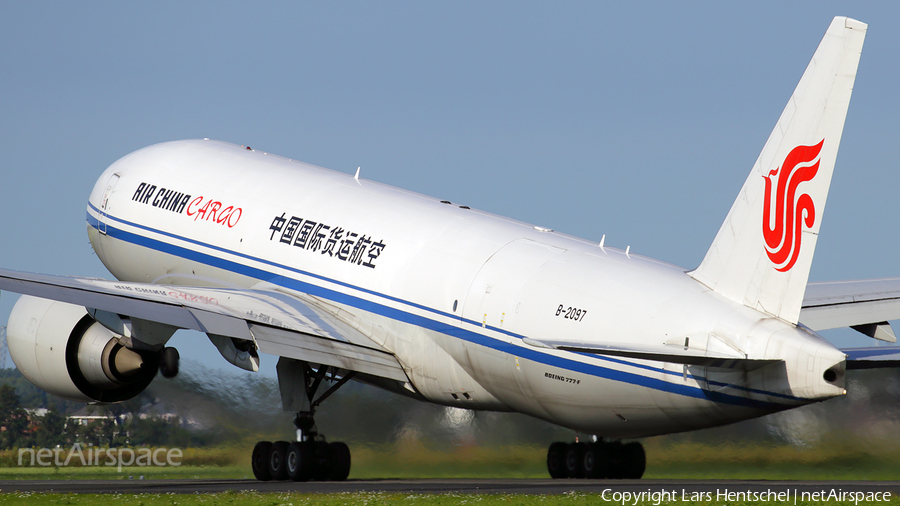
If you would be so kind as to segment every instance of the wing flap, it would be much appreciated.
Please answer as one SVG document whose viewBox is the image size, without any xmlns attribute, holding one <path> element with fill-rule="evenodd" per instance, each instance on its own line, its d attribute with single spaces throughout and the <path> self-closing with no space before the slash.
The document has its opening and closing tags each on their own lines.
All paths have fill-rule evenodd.
<svg viewBox="0 0 900 506">
<path fill-rule="evenodd" d="M 261 325 L 251 324 L 250 328 L 261 350 L 265 353 L 322 364 L 408 383 L 408 377 L 394 355 L 375 349 L 314 336 Z"/>
<path fill-rule="evenodd" d="M 198 309 L 191 308 L 187 310 L 197 321 L 205 333 L 231 337 L 246 340 L 253 340 L 246 320 L 227 315 Z"/>
</svg>

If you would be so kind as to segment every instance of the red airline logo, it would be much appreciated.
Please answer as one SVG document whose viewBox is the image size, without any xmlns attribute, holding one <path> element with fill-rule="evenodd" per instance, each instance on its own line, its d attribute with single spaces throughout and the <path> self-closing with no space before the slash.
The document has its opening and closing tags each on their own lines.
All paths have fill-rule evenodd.
<svg viewBox="0 0 900 506">
<path fill-rule="evenodd" d="M 819 155 L 825 139 L 813 146 L 797 146 L 787 155 L 781 168 L 772 170 L 767 176 L 763 176 L 765 181 L 765 196 L 763 212 L 763 232 L 768 256 L 778 271 L 785 272 L 791 269 L 798 258 L 800 252 L 802 225 L 811 228 L 815 222 L 815 206 L 812 198 L 806 192 L 796 197 L 796 191 L 800 183 L 812 180 L 816 176 L 819 166 Z M 775 195 L 772 195 L 773 178 L 777 178 Z"/>
</svg>

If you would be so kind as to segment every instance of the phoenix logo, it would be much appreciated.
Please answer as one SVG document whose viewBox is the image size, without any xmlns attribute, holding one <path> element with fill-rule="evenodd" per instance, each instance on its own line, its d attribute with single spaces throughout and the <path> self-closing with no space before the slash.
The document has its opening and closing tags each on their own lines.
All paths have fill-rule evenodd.
<svg viewBox="0 0 900 506">
<path fill-rule="evenodd" d="M 811 228 L 815 222 L 815 208 L 813 200 L 807 193 L 797 194 L 797 188 L 801 183 L 812 180 L 816 175 L 819 168 L 819 155 L 825 139 L 813 146 L 796 146 L 786 157 L 781 167 L 773 170 L 765 177 L 765 194 L 763 214 L 763 232 L 768 256 L 775 265 L 776 271 L 785 272 L 791 269 L 798 258 L 800 252 L 802 227 Z"/>
</svg>

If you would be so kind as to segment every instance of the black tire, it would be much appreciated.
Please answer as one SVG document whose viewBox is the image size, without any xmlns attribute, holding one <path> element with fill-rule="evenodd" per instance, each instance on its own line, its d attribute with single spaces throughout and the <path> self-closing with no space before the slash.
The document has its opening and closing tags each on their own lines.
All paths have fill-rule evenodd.
<svg viewBox="0 0 900 506">
<path fill-rule="evenodd" d="M 624 478 L 629 479 L 639 479 L 643 476 L 646 466 L 646 456 L 642 444 L 638 442 L 631 442 L 622 446 L 622 458 L 624 470 Z"/>
<path fill-rule="evenodd" d="M 564 464 L 566 476 L 570 478 L 584 478 L 583 456 L 586 443 L 573 443 L 568 445 L 566 450 Z"/>
<path fill-rule="evenodd" d="M 262 441 L 257 443 L 254 448 L 252 453 L 251 462 L 253 473 L 256 479 L 262 481 L 270 481 L 272 478 L 268 465 L 270 452 L 272 444 L 271 442 Z"/>
<path fill-rule="evenodd" d="M 174 378 L 179 373 L 179 352 L 173 347 L 165 347 L 160 354 L 159 370 L 162 376 L 166 378 Z"/>
<path fill-rule="evenodd" d="M 556 479 L 565 478 L 566 476 L 564 464 L 565 455 L 568 444 L 560 442 L 556 442 L 551 444 L 548 450 L 547 461 L 547 468 L 551 478 Z"/>
<path fill-rule="evenodd" d="M 626 479 L 627 468 L 624 459 L 624 445 L 618 441 L 614 441 L 607 444 L 608 458 L 609 464 L 607 476 L 611 479 Z"/>
<path fill-rule="evenodd" d="M 285 464 L 287 472 L 287 479 L 294 481 L 307 481 L 311 479 L 313 467 L 312 453 L 308 443 L 294 442 L 288 446 Z"/>
<path fill-rule="evenodd" d="M 317 481 L 328 481 L 330 477 L 329 467 L 330 451 L 331 444 L 323 441 L 309 441 L 310 447 L 313 457 L 314 464 L 312 472 L 313 479 Z"/>
<path fill-rule="evenodd" d="M 583 464 L 584 476 L 591 479 L 604 479 L 608 477 L 610 460 L 606 445 L 602 442 L 595 442 L 587 445 L 584 450 L 582 460 Z"/>
<path fill-rule="evenodd" d="M 288 479 L 286 461 L 286 456 L 290 443 L 286 441 L 277 441 L 272 444 L 269 455 L 268 464 L 269 471 L 273 480 L 284 480 Z"/>
<path fill-rule="evenodd" d="M 351 467 L 351 455 L 348 446 L 342 442 L 336 442 L 330 444 L 328 448 L 328 479 L 332 481 L 343 481 L 348 478 Z"/>
</svg>

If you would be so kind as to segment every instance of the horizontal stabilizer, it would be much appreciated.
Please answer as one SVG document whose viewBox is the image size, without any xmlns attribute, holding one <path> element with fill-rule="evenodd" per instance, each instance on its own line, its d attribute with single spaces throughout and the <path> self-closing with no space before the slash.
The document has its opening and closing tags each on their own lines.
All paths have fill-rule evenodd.
<svg viewBox="0 0 900 506">
<path fill-rule="evenodd" d="M 900 347 L 873 347 L 869 348 L 863 348 L 841 349 L 847 355 L 846 364 L 846 370 L 863 369 L 888 368 L 900 368 Z"/>
<path fill-rule="evenodd" d="M 897 342 L 888 321 L 900 319 L 900 278 L 884 278 L 879 279 L 813 283 L 807 285 L 800 315 L 800 323 L 815 331 L 837 328 L 850 327 L 873 338 L 888 342 Z"/>
<path fill-rule="evenodd" d="M 719 353 L 686 349 L 682 346 L 662 345 L 658 349 L 636 347 L 629 345 L 609 345 L 580 342 L 540 341 L 527 338 L 522 341 L 532 346 L 575 352 L 618 357 L 710 367 L 747 370 L 753 370 L 764 366 L 784 362 L 777 359 L 754 359 Z"/>
</svg>

